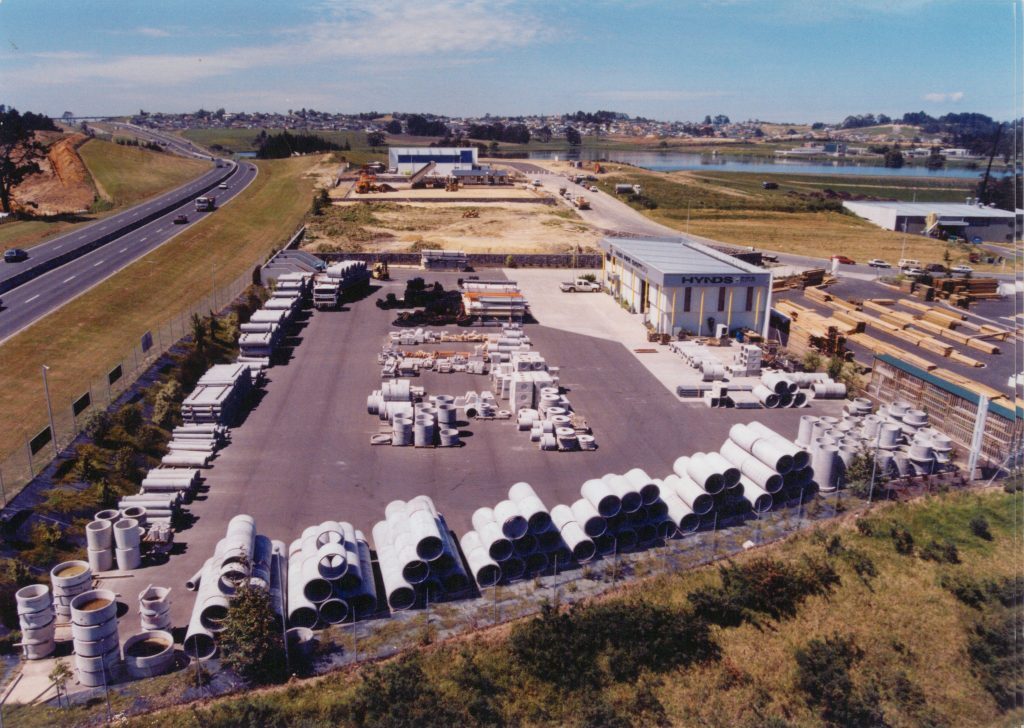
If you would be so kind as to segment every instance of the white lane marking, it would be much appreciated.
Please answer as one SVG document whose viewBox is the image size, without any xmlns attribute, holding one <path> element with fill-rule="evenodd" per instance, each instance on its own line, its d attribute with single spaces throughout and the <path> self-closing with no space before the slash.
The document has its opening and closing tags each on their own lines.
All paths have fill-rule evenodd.
<svg viewBox="0 0 1024 728">
<path fill-rule="evenodd" d="M 132 217 L 136 217 L 140 214 L 138 212 L 134 212 L 132 216 Z"/>
<path fill-rule="evenodd" d="M 147 239 L 147 237 L 142 237 L 141 239 L 140 237 L 140 242 L 145 242 Z"/>
<path fill-rule="evenodd" d="M 74 279 L 77 276 L 73 275 L 63 281 L 63 283 L 67 283 Z"/>
<path fill-rule="evenodd" d="M 106 229 L 107 226 L 105 225 L 98 227 L 99 230 L 103 230 Z"/>
<path fill-rule="evenodd" d="M 36 294 L 28 299 L 26 299 L 24 303 L 27 304 L 40 297 L 40 294 Z"/>
<path fill-rule="evenodd" d="M 101 260 L 94 264 L 93 263 L 93 267 L 98 267 L 104 263 L 106 261 L 102 260 Z"/>
<path fill-rule="evenodd" d="M 129 249 L 127 247 L 120 249 L 120 251 L 118 252 L 123 253 L 125 252 Z"/>
<path fill-rule="evenodd" d="M 60 249 L 65 246 L 62 245 L 64 244 L 56 246 L 55 247 L 54 249 Z"/>
</svg>

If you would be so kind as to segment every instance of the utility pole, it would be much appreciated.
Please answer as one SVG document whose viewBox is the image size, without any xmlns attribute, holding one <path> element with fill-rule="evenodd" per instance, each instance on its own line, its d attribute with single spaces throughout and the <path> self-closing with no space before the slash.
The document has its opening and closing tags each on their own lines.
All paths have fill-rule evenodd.
<svg viewBox="0 0 1024 728">
<path fill-rule="evenodd" d="M 48 414 L 51 438 L 55 458 L 59 455 L 57 444 L 57 438 L 54 425 L 50 395 L 48 387 L 47 374 L 49 367 L 45 363 L 42 367 L 42 375 Z"/>
</svg>

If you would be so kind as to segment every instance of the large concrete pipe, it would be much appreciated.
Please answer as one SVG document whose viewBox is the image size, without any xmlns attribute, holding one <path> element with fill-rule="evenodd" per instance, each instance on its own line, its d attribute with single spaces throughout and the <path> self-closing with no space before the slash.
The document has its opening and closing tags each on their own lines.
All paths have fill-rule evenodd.
<svg viewBox="0 0 1024 728">
<path fill-rule="evenodd" d="M 838 448 L 834 445 L 826 445 L 818 448 L 814 453 L 811 466 L 814 476 L 814 481 L 818 483 L 820 490 L 826 492 L 834 491 L 838 487 L 840 470 L 836 465 L 838 458 Z"/>
<path fill-rule="evenodd" d="M 497 562 L 491 558 L 486 549 L 482 545 L 466 552 L 464 548 L 468 565 L 479 587 L 484 588 L 493 586 L 501 580 L 502 574 L 501 568 Z"/>
<path fill-rule="evenodd" d="M 644 505 L 648 506 L 657 501 L 660 494 L 660 488 L 657 479 L 651 478 L 642 468 L 633 468 L 625 473 L 624 476 L 640 494 Z"/>
<path fill-rule="evenodd" d="M 347 567 L 346 571 L 338 580 L 338 586 L 342 589 L 348 591 L 356 589 L 363 580 L 362 568 L 359 559 L 356 530 L 350 522 L 341 522 Z"/>
<path fill-rule="evenodd" d="M 761 381 L 779 395 L 797 392 L 798 384 L 786 374 L 778 372 L 764 372 L 761 377 Z"/>
<path fill-rule="evenodd" d="M 266 536 L 258 534 L 254 542 L 253 558 L 248 585 L 267 591 L 269 590 L 271 577 L 270 565 L 273 548 L 271 540 Z"/>
<path fill-rule="evenodd" d="M 780 395 L 768 387 L 763 384 L 755 384 L 751 391 L 752 395 L 766 408 L 770 409 L 778 407 L 780 402 Z"/>
<path fill-rule="evenodd" d="M 783 475 L 794 468 L 793 456 L 789 452 L 787 447 L 780 447 L 778 443 L 768 438 L 764 437 L 762 433 L 746 425 L 737 424 L 730 427 L 729 438 L 743 449 L 752 454 L 774 470 Z"/>
<path fill-rule="evenodd" d="M 753 510 L 758 513 L 763 513 L 769 511 L 772 507 L 773 500 L 771 494 L 750 479 L 745 476 L 741 476 L 740 484 L 743 486 L 743 497 L 750 505 Z"/>
<path fill-rule="evenodd" d="M 193 610 L 183 643 L 184 652 L 193 659 L 204 660 L 212 658 L 216 654 L 217 646 L 212 631 L 205 626 L 202 621 L 202 606 L 207 599 L 219 595 L 217 583 L 218 579 L 218 571 L 215 559 L 211 558 L 206 563 L 201 576 Z"/>
<path fill-rule="evenodd" d="M 374 526 L 373 532 L 374 542 L 377 547 L 378 561 L 384 586 L 387 603 L 391 611 L 400 611 L 408 609 L 414 605 L 416 598 L 415 588 L 402 575 L 402 566 L 399 562 L 392 545 L 384 538 L 380 538 L 379 528 L 387 529 L 387 522 L 380 522 Z"/>
<path fill-rule="evenodd" d="M 681 499 L 698 517 L 710 512 L 714 508 L 715 498 L 705 490 L 687 475 L 670 474 L 663 480 L 666 491 L 673 493 Z"/>
<path fill-rule="evenodd" d="M 685 475 L 711 495 L 715 495 L 725 490 L 726 484 L 723 474 L 715 469 L 714 464 L 708 461 L 703 452 L 698 452 L 689 457 L 677 459 L 673 468 L 679 476 Z M 683 469 L 682 473 L 674 466 L 682 461 Z"/>
<path fill-rule="evenodd" d="M 724 488 L 727 489 L 734 487 L 739 481 L 741 473 L 738 467 L 723 457 L 719 452 L 710 451 L 703 454 L 704 462 L 714 470 L 720 473 L 724 481 Z"/>
<path fill-rule="evenodd" d="M 325 521 L 315 528 L 316 532 L 316 544 L 318 548 L 330 543 L 343 543 L 344 537 L 342 526 L 339 522 L 332 520 Z"/>
<path fill-rule="evenodd" d="M 509 500 L 515 502 L 521 514 L 527 519 L 530 533 L 537 534 L 547 531 L 551 524 L 551 519 L 548 509 L 537 495 L 534 490 L 528 483 L 521 482 L 513 485 L 509 491 Z"/>
<path fill-rule="evenodd" d="M 305 558 L 301 550 L 300 541 L 294 541 L 289 550 L 287 577 L 287 599 L 288 623 L 295 627 L 302 627 L 313 628 L 318 623 L 318 611 L 316 606 L 304 593 L 305 584 L 302 577 L 302 568 Z"/>
<path fill-rule="evenodd" d="M 506 537 L 515 541 L 526 535 L 529 529 L 529 523 L 515 502 L 505 499 L 494 506 L 494 516 Z"/>
<path fill-rule="evenodd" d="M 603 476 L 602 480 L 608 487 L 611 492 L 619 498 L 621 506 L 620 511 L 627 513 L 636 513 L 643 505 L 643 500 L 638 488 L 623 476 L 610 473 Z"/>
<path fill-rule="evenodd" d="M 525 572 L 525 565 L 522 559 L 516 556 L 512 557 L 501 563 L 503 579 L 506 581 L 512 581 L 521 578 Z"/>
<path fill-rule="evenodd" d="M 443 542 L 436 517 L 428 510 L 417 510 L 409 514 L 408 521 L 408 528 L 415 541 L 415 549 L 418 556 L 425 561 L 432 562 L 443 554 Z"/>
<path fill-rule="evenodd" d="M 764 437 L 769 439 L 781 449 L 783 449 L 794 458 L 794 469 L 801 469 L 805 467 L 809 464 L 809 454 L 803 449 L 799 447 L 794 443 L 770 428 L 757 421 L 753 421 L 747 426 L 755 431 L 761 433 Z"/>
<path fill-rule="evenodd" d="M 431 565 L 419 556 L 416 549 L 416 540 L 414 535 L 408 532 L 400 532 L 394 536 L 392 549 L 397 561 L 401 566 L 403 577 L 411 584 L 416 585 L 424 583 L 429 578 L 431 571 Z"/>
<path fill-rule="evenodd" d="M 600 514 L 597 507 L 589 499 L 581 498 L 573 503 L 571 507 L 572 520 L 578 522 L 589 537 L 596 538 L 605 532 L 607 528 L 606 518 Z M 555 518 L 555 508 L 552 512 L 553 521 L 558 522 Z"/>
<path fill-rule="evenodd" d="M 513 541 L 514 553 L 520 557 L 524 557 L 537 551 L 538 549 L 538 543 L 535 536 L 531 534 L 525 534 L 524 536 Z"/>
<path fill-rule="evenodd" d="M 727 439 L 722 445 L 721 454 L 724 458 L 737 466 L 741 473 L 755 482 L 770 493 L 777 493 L 784 485 L 784 478 L 756 457 L 745 451 L 734 442 Z"/>
<path fill-rule="evenodd" d="M 577 521 L 572 520 L 565 523 L 560 529 L 561 536 L 567 546 L 571 550 L 573 559 L 580 563 L 584 563 L 593 559 L 596 554 L 596 547 L 592 539 L 587 536 L 583 529 Z"/>
<path fill-rule="evenodd" d="M 286 617 L 287 595 L 288 584 L 287 579 L 287 547 L 281 540 L 272 540 L 271 548 L 269 594 L 272 608 L 279 617 Z"/>
<path fill-rule="evenodd" d="M 318 612 L 320 620 L 326 624 L 334 625 L 342 623 L 348 618 L 350 611 L 348 603 L 344 599 L 337 597 L 332 597 L 325 600 L 318 605 Z"/>
<path fill-rule="evenodd" d="M 600 515 L 605 518 L 609 518 L 618 514 L 622 509 L 620 497 L 611 491 L 607 483 L 601 479 L 589 479 L 581 485 L 581 494 L 584 499 L 590 502 Z"/>
<path fill-rule="evenodd" d="M 376 612 L 377 606 L 376 581 L 374 577 L 370 549 L 363 532 L 356 530 L 356 542 L 362 580 L 358 587 L 350 592 L 346 592 L 345 596 L 356 619 L 364 618 Z"/>
<path fill-rule="evenodd" d="M 701 517 L 684 499 L 679 496 L 677 491 L 671 487 L 666 487 L 662 493 L 662 499 L 667 509 L 667 516 L 681 533 L 690 533 L 695 531 L 700 527 Z"/>
</svg>

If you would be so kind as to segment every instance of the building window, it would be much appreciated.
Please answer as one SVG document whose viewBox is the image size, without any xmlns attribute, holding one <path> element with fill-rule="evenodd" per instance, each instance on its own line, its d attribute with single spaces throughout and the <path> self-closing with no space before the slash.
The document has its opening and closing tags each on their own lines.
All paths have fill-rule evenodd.
<svg viewBox="0 0 1024 728">
<path fill-rule="evenodd" d="M 684 290 L 683 303 L 683 312 L 687 313 L 691 311 L 691 298 L 692 288 L 687 286 Z"/>
<path fill-rule="evenodd" d="M 750 286 L 746 288 L 745 311 L 750 312 L 753 308 L 754 290 L 754 286 Z"/>
<path fill-rule="evenodd" d="M 725 310 L 726 304 L 726 298 L 727 288 L 723 286 L 719 288 L 718 299 L 718 303 L 717 310 L 721 312 Z"/>
</svg>

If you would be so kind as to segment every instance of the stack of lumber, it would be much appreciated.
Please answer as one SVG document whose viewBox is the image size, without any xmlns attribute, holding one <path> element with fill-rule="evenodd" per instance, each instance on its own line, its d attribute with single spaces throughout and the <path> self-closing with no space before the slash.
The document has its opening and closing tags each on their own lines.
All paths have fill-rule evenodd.
<svg viewBox="0 0 1024 728">
<path fill-rule="evenodd" d="M 1007 399 L 1002 392 L 978 383 L 972 379 L 949 370 L 937 368 L 931 372 L 931 373 L 976 394 L 987 397 L 990 401 L 1001 400 Z"/>
<path fill-rule="evenodd" d="M 905 349 L 894 346 L 865 334 L 855 334 L 849 337 L 849 341 L 858 345 L 876 354 L 889 354 L 923 370 L 930 371 L 936 369 L 936 365 L 918 356 L 908 353 Z"/>
<path fill-rule="evenodd" d="M 801 281 L 804 287 L 817 286 L 821 285 L 824 280 L 825 274 L 826 273 L 825 269 L 809 269 L 800 274 Z"/>
<path fill-rule="evenodd" d="M 790 332 L 787 348 L 799 357 L 810 351 L 818 351 L 826 355 L 837 355 L 843 352 L 845 345 L 845 339 L 840 333 L 855 333 L 856 325 L 845 323 L 834 318 L 823 316 L 814 310 L 789 300 L 780 300 L 775 303 L 775 308 L 791 319 Z"/>
<path fill-rule="evenodd" d="M 994 298 L 999 298 L 998 290 L 998 280 L 993 278 L 974 278 L 970 279 L 954 278 L 935 281 L 938 295 L 945 298 L 960 297 L 966 297 L 968 302 Z"/>
</svg>

